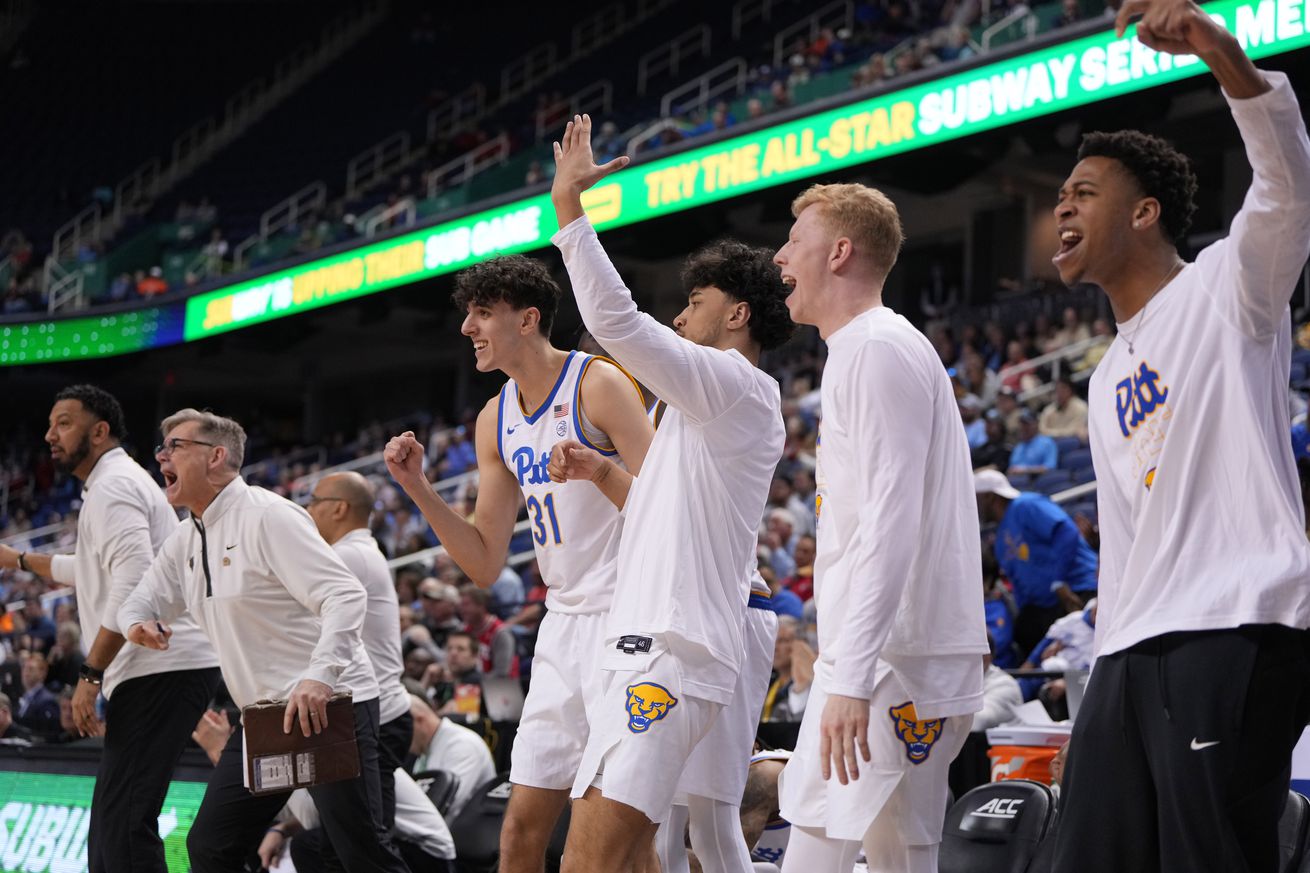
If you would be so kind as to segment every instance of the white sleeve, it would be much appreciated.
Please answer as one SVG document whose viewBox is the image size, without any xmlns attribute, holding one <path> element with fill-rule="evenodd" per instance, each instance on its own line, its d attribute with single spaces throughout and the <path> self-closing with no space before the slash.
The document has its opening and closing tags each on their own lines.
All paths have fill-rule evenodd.
<svg viewBox="0 0 1310 873">
<path fill-rule="evenodd" d="M 182 588 L 182 579 L 175 553 L 185 545 L 185 532 L 180 526 L 178 531 L 166 541 L 139 581 L 125 597 L 116 615 L 118 627 L 126 629 L 139 622 L 160 621 L 171 622 L 188 609 Z"/>
<path fill-rule="evenodd" d="M 362 584 L 321 537 L 305 510 L 287 501 L 280 501 L 266 508 L 261 528 L 261 550 L 270 568 L 292 596 L 321 620 L 321 634 L 302 679 L 312 679 L 336 688 L 340 675 L 352 662 L 362 639 L 361 632 L 367 605 L 367 596 Z"/>
<path fill-rule="evenodd" d="M 1206 282 L 1227 319 L 1249 336 L 1266 336 L 1278 330 L 1310 250 L 1310 140 L 1294 93 L 1285 73 L 1261 71 L 1273 90 L 1249 99 L 1227 98 L 1240 132 L 1254 176 L 1242 206 L 1232 222 L 1228 238 L 1206 249 L 1198 258 L 1198 265 L 1206 266 Z"/>
<path fill-rule="evenodd" d="M 562 253 L 584 324 L 600 345 L 640 382 L 691 420 L 702 424 L 713 420 L 747 394 L 752 376 L 747 367 L 730 353 L 692 343 L 638 310 L 629 291 L 606 254 L 589 220 L 583 216 L 558 231 L 551 239 Z"/>
<path fill-rule="evenodd" d="M 102 492 L 98 499 L 96 512 L 104 531 L 101 563 L 108 570 L 110 581 L 106 605 L 102 611 L 101 626 L 114 633 L 122 633 L 121 626 L 117 624 L 117 614 L 127 596 L 142 578 L 154 559 L 154 552 L 145 502 L 131 490 L 130 481 L 110 478 L 101 486 Z"/>
<path fill-rule="evenodd" d="M 921 537 L 924 482 L 933 411 L 933 396 L 920 363 L 896 344 L 876 341 L 864 344 L 853 357 L 852 372 L 843 381 L 839 401 L 846 408 L 851 430 L 860 435 L 864 447 L 842 473 L 857 482 L 859 524 L 845 555 L 852 586 L 848 612 L 843 619 L 833 648 L 834 674 L 829 693 L 869 699 L 874 688 L 877 662 L 897 616 L 911 564 Z"/>
<path fill-rule="evenodd" d="M 52 555 L 51 560 L 51 578 L 55 581 L 68 585 L 74 585 L 76 581 L 75 573 L 76 563 L 76 554 L 69 555 Z"/>
</svg>

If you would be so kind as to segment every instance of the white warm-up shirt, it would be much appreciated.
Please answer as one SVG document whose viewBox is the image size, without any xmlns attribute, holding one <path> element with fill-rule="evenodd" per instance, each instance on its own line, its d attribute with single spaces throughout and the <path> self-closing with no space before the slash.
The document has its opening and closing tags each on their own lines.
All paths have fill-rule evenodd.
<svg viewBox="0 0 1310 873">
<path fill-rule="evenodd" d="M 390 571 L 376 540 L 366 528 L 351 530 L 332 545 L 333 550 L 355 577 L 362 583 L 367 594 L 367 607 L 361 634 L 379 686 L 380 724 L 385 724 L 410 711 L 410 695 L 402 683 L 403 661 L 399 626 L 399 603 Z"/>
<path fill-rule="evenodd" d="M 360 634 L 368 602 L 364 588 L 321 537 L 305 509 L 265 489 L 252 487 L 239 477 L 227 484 L 198 518 L 182 522 L 164 544 L 148 571 L 121 607 L 117 622 L 126 630 L 137 622 L 172 621 L 188 610 L 215 646 L 225 682 L 235 703 L 242 708 L 263 699 L 286 699 L 300 679 L 311 679 L 352 694 L 355 704 L 378 698 L 378 685 Z"/>
<path fill-rule="evenodd" d="M 552 239 L 562 252 L 584 323 L 599 343 L 629 372 L 668 405 L 624 507 L 624 533 L 619 547 L 618 576 L 606 631 L 606 669 L 628 669 L 632 660 L 616 645 L 620 637 L 633 634 L 663 635 L 672 653 L 689 666 L 682 679 L 685 693 L 724 704 L 731 700 L 742 656 L 745 613 L 756 556 L 757 530 L 785 439 L 778 383 L 738 353 L 696 345 L 638 310 L 585 215 L 559 231 Z"/>
<path fill-rule="evenodd" d="M 982 655 L 988 651 L 983 610 L 979 527 L 969 451 L 949 379 L 929 341 L 903 317 L 880 305 L 860 314 L 828 337 L 829 357 L 824 371 L 817 473 L 817 544 L 815 583 L 820 648 L 815 677 L 828 693 L 868 699 L 880 677 L 880 660 L 903 682 L 921 720 L 967 714 L 982 708 Z"/>
<path fill-rule="evenodd" d="M 1251 99 L 1228 99 L 1253 169 L 1253 182 L 1226 238 L 1207 247 L 1132 318 L 1124 324 L 1092 376 L 1089 389 L 1090 442 L 1097 475 L 1101 540 L 1096 654 L 1110 654 L 1164 633 L 1274 623 L 1302 629 L 1310 626 L 1310 560 L 1298 477 L 1289 436 L 1288 387 L 1291 347 L 1289 302 L 1310 249 L 1310 142 L 1291 85 L 1284 74 L 1264 72 L 1273 90 Z"/>
<path fill-rule="evenodd" d="M 83 485 L 76 554 L 53 556 L 51 572 L 54 580 L 75 586 L 84 651 L 89 651 L 101 628 L 122 634 L 117 618 L 120 606 L 150 566 L 157 551 L 179 524 L 177 516 L 150 475 L 121 448 L 112 449 L 99 458 Z M 218 667 L 217 655 L 191 616 L 184 614 L 174 623 L 169 652 L 159 652 L 126 644 L 106 669 L 101 691 L 107 699 L 120 682 L 158 673 Z"/>
</svg>

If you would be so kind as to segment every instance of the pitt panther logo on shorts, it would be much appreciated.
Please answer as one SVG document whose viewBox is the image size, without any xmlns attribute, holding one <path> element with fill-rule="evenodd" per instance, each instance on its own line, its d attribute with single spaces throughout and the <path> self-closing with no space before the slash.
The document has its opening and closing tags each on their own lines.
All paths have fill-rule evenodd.
<svg viewBox="0 0 1310 873">
<path fill-rule="evenodd" d="M 678 701 L 667 689 L 656 683 L 643 682 L 626 687 L 627 695 L 628 728 L 635 733 L 645 733 L 654 723 L 667 715 L 670 709 L 677 705 Z"/>
<path fill-rule="evenodd" d="M 940 736 L 945 719 L 919 720 L 912 701 L 888 709 L 897 737 L 905 744 L 907 756 L 911 763 L 917 765 L 927 760 L 933 746 Z"/>
</svg>

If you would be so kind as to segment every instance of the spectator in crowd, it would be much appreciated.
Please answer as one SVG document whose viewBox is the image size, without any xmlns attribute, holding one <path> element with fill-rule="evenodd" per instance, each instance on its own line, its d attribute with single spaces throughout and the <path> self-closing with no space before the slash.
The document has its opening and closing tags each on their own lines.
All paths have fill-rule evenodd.
<svg viewBox="0 0 1310 873">
<path fill-rule="evenodd" d="M 480 672 L 488 676 L 501 677 L 516 677 L 519 673 L 516 639 L 512 631 L 502 620 L 490 613 L 491 592 L 470 584 L 465 587 L 462 593 L 460 612 L 465 624 L 465 631 L 477 641 Z"/>
<path fill-rule="evenodd" d="M 988 411 L 984 419 L 986 438 L 985 442 L 971 452 L 973 469 L 990 466 L 1000 469 L 1008 467 L 1014 445 L 1008 440 L 1003 417 L 999 410 L 993 409 Z"/>
<path fill-rule="evenodd" d="M 163 277 L 162 269 L 158 266 L 150 267 L 148 274 L 137 271 L 136 289 L 139 296 L 145 298 L 152 298 L 168 292 L 168 286 Z"/>
<path fill-rule="evenodd" d="M 1077 368 L 1079 371 L 1092 369 L 1098 364 L 1112 343 L 1114 335 L 1110 327 L 1109 320 L 1098 318 L 1092 324 L 1092 335 L 1098 341 L 1088 349 L 1082 358 Z"/>
<path fill-rule="evenodd" d="M 483 672 L 480 668 L 481 663 L 478 651 L 476 637 L 465 631 L 457 631 L 448 635 L 445 649 L 446 659 L 446 670 L 453 684 L 481 684 Z"/>
<path fill-rule="evenodd" d="M 798 538 L 795 519 L 791 512 L 784 508 L 775 508 L 769 511 L 766 526 L 765 544 L 770 548 L 770 561 L 775 574 L 782 578 L 789 578 L 795 574 L 797 567 L 793 554 Z"/>
<path fill-rule="evenodd" d="M 994 664 L 995 646 L 989 635 L 989 641 L 992 651 L 983 657 L 984 671 L 984 708 L 973 715 L 971 731 L 982 731 L 1007 723 L 1014 718 L 1015 709 L 1024 703 L 1023 696 L 1018 681 L 1005 671 Z"/>
<path fill-rule="evenodd" d="M 229 251 L 229 244 L 224 237 L 221 228 L 212 228 L 210 239 L 201 250 L 205 260 L 206 276 L 218 276 L 223 272 L 224 261 Z"/>
<path fill-rule="evenodd" d="M 971 450 L 979 448 L 986 443 L 987 439 L 986 425 L 982 415 L 984 407 L 982 401 L 976 396 L 972 394 L 966 394 L 957 402 L 963 423 L 968 444 Z"/>
<path fill-rule="evenodd" d="M 1081 12 L 1080 7 L 1079 0 L 1063 0 L 1061 14 L 1054 21 L 1054 28 L 1063 28 L 1082 20 L 1084 17 Z"/>
<path fill-rule="evenodd" d="M 816 485 L 813 473 L 808 469 L 803 468 L 796 471 L 792 478 L 793 492 L 787 500 L 786 507 L 794 514 L 798 535 L 815 534 L 815 507 Z"/>
<path fill-rule="evenodd" d="M 1041 433 L 1052 438 L 1072 436 L 1086 443 L 1088 432 L 1088 408 L 1086 402 L 1077 396 L 1072 380 L 1066 376 L 1058 379 L 1055 384 L 1055 400 L 1044 408 L 1039 421 L 1039 429 Z"/>
<path fill-rule="evenodd" d="M 758 572 L 770 589 L 770 598 L 769 607 L 780 616 L 790 616 L 800 621 L 803 616 L 803 604 L 799 597 L 789 590 L 773 571 L 767 560 L 761 555 Z"/>
<path fill-rule="evenodd" d="M 44 606 L 38 596 L 27 599 L 24 609 L 24 619 L 26 624 L 27 632 L 32 638 L 34 646 L 41 652 L 48 653 L 55 647 L 57 632 L 57 626 L 46 613 Z"/>
<path fill-rule="evenodd" d="M 461 598 L 459 592 L 454 586 L 430 576 L 419 585 L 419 595 L 423 611 L 421 623 L 430 632 L 433 643 L 438 647 L 444 649 L 447 644 L 448 635 L 453 632 L 462 630 L 463 624 L 458 614 Z"/>
<path fill-rule="evenodd" d="M 80 626 L 75 622 L 67 621 L 58 625 L 55 646 L 50 650 L 49 673 L 51 681 L 62 687 L 75 687 L 79 680 L 79 674 L 84 658 L 82 653 Z"/>
<path fill-rule="evenodd" d="M 1058 449 L 1053 439 L 1039 432 L 1036 416 L 1025 407 L 1019 415 L 1019 439 L 1012 451 L 1009 463 L 1008 476 L 1025 476 L 1034 478 L 1058 467 Z"/>
<path fill-rule="evenodd" d="M 44 737 L 45 741 L 50 744 L 61 744 L 70 743 L 80 738 L 81 734 L 74 720 L 73 705 L 74 687 L 66 686 L 60 690 L 56 697 L 58 709 L 58 728 Z"/>
<path fill-rule="evenodd" d="M 1016 339 L 1009 342 L 1006 347 L 1006 359 L 1001 374 L 1001 385 L 1013 391 L 1016 395 L 1036 384 L 1035 378 L 1030 371 L 1019 372 L 1014 369 L 1028 362 L 1023 342 Z"/>
<path fill-rule="evenodd" d="M 1017 438 L 1020 428 L 1020 418 L 1024 410 L 1018 399 L 1017 392 L 1005 385 L 998 389 L 995 404 L 995 409 L 1001 416 L 1007 439 Z"/>
<path fill-rule="evenodd" d="M 982 356 L 974 353 L 968 353 L 965 361 L 964 372 L 964 381 L 970 392 L 978 397 L 984 407 L 989 407 L 994 404 L 1000 385 L 999 377 L 994 371 L 988 368 Z"/>
<path fill-rule="evenodd" d="M 799 722 L 803 716 L 814 674 L 815 653 L 801 636 L 802 625 L 797 619 L 780 614 L 775 644 L 773 670 L 761 717 L 761 721 L 786 722 Z"/>
<path fill-rule="evenodd" d="M 59 706 L 57 698 L 46 686 L 48 664 L 45 656 L 39 652 L 33 652 L 24 659 L 22 669 L 23 694 L 18 702 L 15 720 L 38 736 L 56 735 L 59 730 Z"/>
<path fill-rule="evenodd" d="M 446 815 L 449 821 L 455 821 L 473 796 L 477 789 L 496 776 L 495 764 L 486 743 L 473 731 L 436 714 L 425 700 L 411 695 L 411 712 L 414 722 L 414 728 L 411 754 L 418 756 L 412 771 L 417 774 L 432 770 L 444 770 L 454 775 L 456 782 L 455 794 Z"/>
<path fill-rule="evenodd" d="M 12 704 L 8 695 L 0 693 L 0 744 L 30 743 L 34 735 L 30 729 L 14 721 Z"/>
<path fill-rule="evenodd" d="M 455 476 L 476 468 L 477 462 L 475 447 L 473 442 L 470 438 L 465 426 L 460 425 L 452 432 L 449 443 L 442 458 L 439 466 L 441 477 L 446 478 Z"/>
<path fill-rule="evenodd" d="M 1000 568 L 1012 584 L 1018 613 L 1013 636 L 1022 651 L 1030 651 L 1056 619 L 1081 608 L 1096 589 L 1098 564 L 1096 555 L 1086 543 L 1074 522 L 1061 508 L 1044 495 L 1018 492 L 1000 471 L 985 470 L 975 473 L 975 488 L 984 520 L 996 524 L 995 556 Z"/>
<path fill-rule="evenodd" d="M 796 568 L 794 573 L 783 581 L 783 585 L 803 603 L 807 602 L 813 597 L 814 581 L 814 564 L 816 552 L 816 541 L 813 535 L 805 534 L 797 538 L 794 557 Z"/>
<path fill-rule="evenodd" d="M 490 607 L 495 616 L 505 620 L 517 614 L 525 602 L 525 592 L 522 578 L 508 563 L 502 570 L 497 579 L 488 590 L 490 594 Z"/>
</svg>

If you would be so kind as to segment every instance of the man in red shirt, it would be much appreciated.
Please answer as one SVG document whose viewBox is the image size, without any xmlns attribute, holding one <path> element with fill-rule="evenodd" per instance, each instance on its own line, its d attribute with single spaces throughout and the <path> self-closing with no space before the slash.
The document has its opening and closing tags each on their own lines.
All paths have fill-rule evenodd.
<svg viewBox="0 0 1310 873">
<path fill-rule="evenodd" d="M 519 673 L 516 640 L 510 627 L 489 612 L 490 592 L 470 585 L 463 590 L 460 610 L 467 631 L 478 641 L 481 672 L 485 675 L 499 677 L 517 677 Z"/>
</svg>

